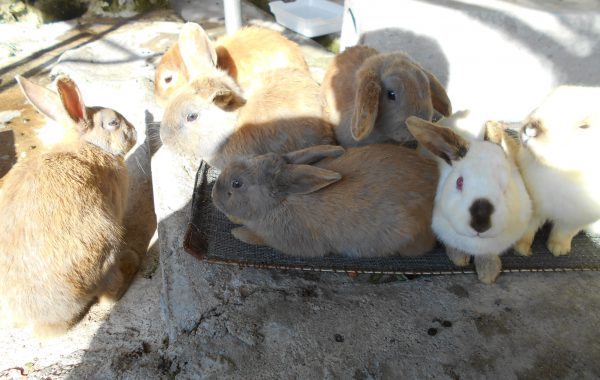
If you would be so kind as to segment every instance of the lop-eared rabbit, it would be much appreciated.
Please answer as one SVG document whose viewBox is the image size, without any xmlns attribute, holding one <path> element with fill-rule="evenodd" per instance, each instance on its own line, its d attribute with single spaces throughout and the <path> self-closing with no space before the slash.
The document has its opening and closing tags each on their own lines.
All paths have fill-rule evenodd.
<svg viewBox="0 0 600 380">
<path fill-rule="evenodd" d="M 449 127 L 443 127 L 416 117 L 410 117 L 407 121 L 408 127 L 421 146 L 435 156 L 438 162 L 440 174 L 432 220 L 433 231 L 445 245 L 448 256 L 456 265 L 463 266 L 469 264 L 470 256 L 474 256 L 475 265 L 478 277 L 483 283 L 493 283 L 501 271 L 501 261 L 499 256 L 510 248 L 520 239 L 531 217 L 531 202 L 515 161 L 519 146 L 497 122 L 486 122 L 484 139 L 470 138 L 464 137 Z M 454 120 L 450 119 L 444 122 L 451 124 Z"/>
<path fill-rule="evenodd" d="M 136 143 L 136 130 L 124 117 L 114 110 L 100 107 L 86 107 L 75 83 L 67 77 L 60 77 L 57 82 L 58 94 L 21 77 L 16 78 L 29 101 L 44 115 L 62 124 L 74 136 L 38 156 L 31 156 L 16 164 L 7 175 L 0 194 L 0 265 L 3 269 L 0 279 L 0 295 L 4 309 L 18 326 L 32 325 L 34 333 L 41 337 L 63 333 L 80 319 L 91 303 L 99 297 L 116 300 L 123 294 L 138 268 L 139 258 L 135 252 L 122 249 L 123 228 L 122 223 L 128 186 L 128 179 L 124 156 Z"/>
<path fill-rule="evenodd" d="M 183 53 L 183 60 L 192 78 L 189 84 L 172 96 L 166 109 L 161 125 L 160 137 L 165 147 L 194 163 L 204 159 L 212 166 L 222 169 L 227 162 L 239 156 L 272 152 L 287 152 L 315 145 L 334 143 L 333 130 L 326 120 L 319 87 L 307 72 L 289 68 L 272 70 L 256 75 L 256 86 L 244 93 L 227 73 L 217 68 L 197 70 L 202 64 L 202 57 Z M 206 42 L 207 37 L 197 25 L 188 23 L 182 29 L 179 39 L 179 46 L 182 52 L 199 50 Z"/>
<path fill-rule="evenodd" d="M 571 250 L 571 241 L 576 234 L 590 224 L 597 223 L 600 219 L 600 170 L 598 166 L 600 162 L 600 88 L 594 87 L 560 86 L 547 96 L 541 105 L 528 116 L 519 132 L 523 147 L 518 160 L 534 205 L 533 217 L 525 235 L 515 248 L 521 255 L 531 255 L 531 246 L 537 230 L 547 221 L 552 221 L 552 227 L 547 244 L 548 249 L 556 256 L 567 255 Z"/>
<path fill-rule="evenodd" d="M 405 121 L 410 116 L 417 116 L 426 120 L 432 120 L 436 111 L 443 116 L 451 115 L 451 103 L 443 86 L 435 76 L 401 53 L 393 53 L 383 54 L 367 46 L 356 46 L 345 50 L 334 58 L 328 67 L 322 85 L 322 92 L 327 104 L 330 121 L 335 127 L 336 138 L 342 146 L 356 146 L 377 143 L 398 142 L 402 143 L 414 140 L 407 128 Z"/>
<path fill-rule="evenodd" d="M 277 32 L 264 28 L 253 26 L 243 28 L 233 34 L 221 37 L 214 42 L 209 39 L 206 33 L 200 26 L 195 24 L 202 34 L 207 37 L 201 40 L 197 50 L 191 50 L 180 49 L 179 43 L 175 42 L 166 52 L 157 66 L 155 73 L 155 95 L 157 103 L 164 107 L 172 94 L 187 83 L 191 78 L 182 55 L 196 55 L 204 61 L 203 65 L 197 68 L 201 70 L 205 64 L 207 72 L 216 67 L 226 72 L 243 88 L 249 86 L 257 75 L 265 71 L 282 68 L 290 68 L 308 72 L 308 66 L 298 45 Z"/>
<path fill-rule="evenodd" d="M 286 254 L 301 257 L 322 256 L 331 253 L 357 257 L 374 257 L 398 254 L 405 256 L 423 255 L 435 246 L 435 237 L 430 227 L 437 175 L 437 169 L 434 162 L 423 158 L 414 150 L 399 146 L 382 144 L 347 149 L 337 146 L 317 146 L 281 155 L 272 153 L 237 160 L 229 164 L 221 173 L 214 185 L 212 195 L 215 206 L 235 222 L 244 225 L 231 230 L 235 238 L 250 244 L 268 245 Z"/>
</svg>

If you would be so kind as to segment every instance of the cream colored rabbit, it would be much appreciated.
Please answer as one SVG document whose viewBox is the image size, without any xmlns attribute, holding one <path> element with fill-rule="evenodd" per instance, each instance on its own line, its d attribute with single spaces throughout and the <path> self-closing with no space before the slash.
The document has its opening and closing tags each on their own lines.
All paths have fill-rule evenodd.
<svg viewBox="0 0 600 380">
<path fill-rule="evenodd" d="M 123 232 L 122 222 L 128 185 L 127 169 L 124 163 L 124 156 L 136 142 L 136 131 L 125 118 L 114 110 L 98 107 L 86 107 L 75 83 L 67 77 L 60 77 L 57 82 L 58 94 L 18 76 L 18 81 L 30 102 L 46 116 L 77 132 L 78 138 L 66 142 L 41 155 L 25 159 L 14 166 L 5 178 L 0 197 L 0 268 L 0 295 L 4 308 L 18 325 L 32 325 L 37 336 L 54 335 L 65 331 L 76 322 L 98 296 L 117 299 L 123 294 L 138 268 L 139 258 L 132 250 L 121 251 Z"/>
<path fill-rule="evenodd" d="M 306 71 L 294 69 L 275 69 L 258 74 L 249 89 L 244 92 L 226 72 L 210 66 L 210 62 L 204 61 L 204 55 L 194 55 L 184 53 L 201 50 L 208 43 L 206 37 L 196 24 L 187 23 L 180 34 L 179 46 L 182 51 L 184 61 L 192 80 L 171 97 L 162 121 L 160 135 L 165 147 L 199 164 L 201 159 L 218 168 L 223 168 L 230 160 L 244 155 L 277 152 L 281 153 L 321 144 L 331 144 L 335 142 L 331 126 L 326 120 L 319 86 Z"/>
<path fill-rule="evenodd" d="M 281 68 L 288 68 L 297 69 L 308 72 L 308 67 L 299 46 L 279 33 L 268 29 L 254 26 L 246 27 L 231 35 L 223 36 L 213 43 L 203 29 L 199 25 L 195 24 L 203 37 L 204 44 L 196 51 L 181 50 L 178 42 L 172 45 L 163 56 L 156 69 L 155 76 L 155 96 L 158 104 L 164 107 L 172 94 L 189 82 L 190 76 L 181 54 L 192 55 L 203 58 L 210 62 L 210 67 L 216 67 L 228 73 L 244 90 L 260 72 Z"/>
<path fill-rule="evenodd" d="M 547 221 L 551 221 L 553 225 L 547 244 L 548 249 L 556 256 L 565 255 L 571 251 L 571 240 L 576 234 L 587 226 L 600 220 L 600 123 L 600 88 L 568 86 L 561 86 L 551 93 L 537 109 L 526 119 L 520 134 L 523 148 L 518 160 L 525 182 L 534 204 L 533 217 L 525 235 L 515 248 L 521 255 L 531 255 L 531 246 L 537 229 Z"/>
</svg>

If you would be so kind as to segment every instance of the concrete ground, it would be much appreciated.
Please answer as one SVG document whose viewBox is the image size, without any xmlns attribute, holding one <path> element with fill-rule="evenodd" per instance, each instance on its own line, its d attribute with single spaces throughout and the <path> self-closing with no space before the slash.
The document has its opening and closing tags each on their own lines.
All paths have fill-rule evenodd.
<svg viewBox="0 0 600 380">
<path fill-rule="evenodd" d="M 117 305 L 95 305 L 81 323 L 64 337 L 39 343 L 29 338 L 28 332 L 5 327 L 0 330 L 0 377 L 11 378 L 185 379 L 198 378 L 440 378 L 445 379 L 504 378 L 600 378 L 600 272 L 503 274 L 495 285 L 481 285 L 474 275 L 420 277 L 409 279 L 361 275 L 354 279 L 338 274 L 246 269 L 205 264 L 182 252 L 182 237 L 188 220 L 195 168 L 168 153 L 156 138 L 156 127 L 162 116 L 152 99 L 153 66 L 161 53 L 175 39 L 182 22 L 168 11 L 127 20 L 84 20 L 64 26 L 66 30 L 31 29 L 18 40 L 22 51 L 2 63 L 0 86 L 7 86 L 14 73 L 29 73 L 43 81 L 59 73 L 68 73 L 81 85 L 84 98 L 91 103 L 114 107 L 136 124 L 141 142 L 127 160 L 132 176 L 132 195 L 127 220 L 129 243 L 141 251 L 149 248 L 147 261 L 126 295 Z M 2 87 L 0 112 L 25 110 L 8 124 L 3 122 L 0 133 L 10 131 L 18 146 L 1 153 L 13 161 L 23 153 L 35 154 L 31 146 L 43 143 L 34 132 L 44 121 L 24 122 L 33 111 L 27 109 L 14 86 Z M 218 2 L 207 1 L 191 10 L 189 0 L 174 2 L 181 14 L 208 26 L 210 33 L 223 33 Z M 296 35 L 318 79 L 331 55 Z M 266 17 L 246 4 L 244 16 L 262 20 Z M 37 57 L 30 55 L 42 46 L 52 48 Z M 74 49 L 60 56 L 67 47 L 66 39 L 75 44 Z M 9 118 L 13 114 L 0 113 L 0 121 Z M 151 235 L 158 226 L 158 240 Z M 71 37 L 86 33 L 80 40 Z"/>
</svg>

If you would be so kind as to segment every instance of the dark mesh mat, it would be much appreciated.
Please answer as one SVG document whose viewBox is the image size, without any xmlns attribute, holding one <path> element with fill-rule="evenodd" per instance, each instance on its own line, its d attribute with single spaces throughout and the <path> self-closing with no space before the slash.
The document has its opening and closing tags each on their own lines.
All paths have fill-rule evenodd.
<svg viewBox="0 0 600 380">
<path fill-rule="evenodd" d="M 360 259 L 334 255 L 321 258 L 297 258 L 285 255 L 267 247 L 248 245 L 236 239 L 231 235 L 230 230 L 236 227 L 218 210 L 212 205 L 211 194 L 212 185 L 219 172 L 202 162 L 197 175 L 195 190 L 192 205 L 192 217 L 184 241 L 184 249 L 190 254 L 202 260 L 215 263 L 264 268 L 367 273 L 414 274 L 431 274 L 474 273 L 474 268 L 472 264 L 466 267 L 457 267 L 445 255 L 443 246 L 439 245 L 431 252 L 424 256 L 415 258 L 393 257 L 370 259 Z M 580 234 L 574 238 L 572 253 L 568 256 L 554 257 L 544 246 L 548 233 L 548 228 L 544 228 L 538 235 L 532 249 L 534 253 L 532 257 L 522 257 L 511 252 L 502 255 L 503 272 L 536 271 L 567 271 L 600 270 L 600 237 Z"/>
</svg>

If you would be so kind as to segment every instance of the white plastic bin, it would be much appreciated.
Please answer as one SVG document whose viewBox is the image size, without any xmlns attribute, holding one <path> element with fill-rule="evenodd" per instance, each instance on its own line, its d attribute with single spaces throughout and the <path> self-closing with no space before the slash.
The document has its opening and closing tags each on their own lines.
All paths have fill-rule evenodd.
<svg viewBox="0 0 600 380">
<path fill-rule="evenodd" d="M 339 32 L 341 29 L 343 14 L 343 6 L 326 0 L 296 0 L 291 2 L 278 1 L 270 2 L 269 5 L 278 23 L 290 29 L 307 37 L 312 37 Z"/>
</svg>

